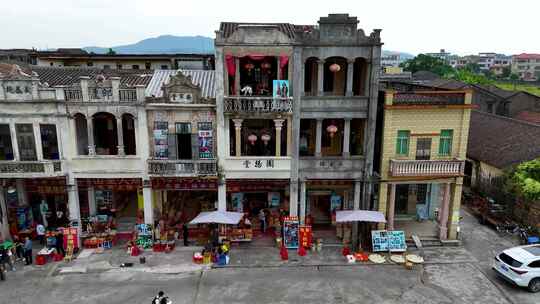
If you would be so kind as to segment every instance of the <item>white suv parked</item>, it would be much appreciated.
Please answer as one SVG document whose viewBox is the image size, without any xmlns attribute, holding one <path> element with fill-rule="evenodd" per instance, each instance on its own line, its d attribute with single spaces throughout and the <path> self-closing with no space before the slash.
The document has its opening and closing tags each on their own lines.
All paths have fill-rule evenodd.
<svg viewBox="0 0 540 304">
<path fill-rule="evenodd" d="M 528 287 L 529 291 L 534 292 L 540 292 L 540 244 L 535 245 L 521 246 L 508 249 L 505 250 L 495 257 L 493 268 L 498 274 L 508 281 L 518 286 L 524 287 Z"/>
</svg>

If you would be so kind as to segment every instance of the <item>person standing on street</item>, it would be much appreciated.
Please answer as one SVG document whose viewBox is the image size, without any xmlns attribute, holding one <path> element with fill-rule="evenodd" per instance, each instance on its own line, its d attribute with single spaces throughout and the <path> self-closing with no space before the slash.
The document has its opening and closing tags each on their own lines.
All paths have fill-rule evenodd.
<svg viewBox="0 0 540 304">
<path fill-rule="evenodd" d="M 189 246 L 189 240 L 188 242 L 189 233 L 187 223 L 183 223 L 182 227 L 183 233 L 183 240 L 184 246 Z"/>
<path fill-rule="evenodd" d="M 38 238 L 40 245 L 45 245 L 45 227 L 43 224 L 39 223 L 36 227 L 36 230 Z"/>
<path fill-rule="evenodd" d="M 261 233 L 266 233 L 266 215 L 263 208 L 259 212 L 259 218 L 261 225 Z"/>
<path fill-rule="evenodd" d="M 63 241 L 64 238 L 63 231 L 62 229 L 58 229 L 58 233 L 57 231 L 55 238 L 56 238 L 56 247 L 55 245 L 56 251 L 57 253 L 63 255 L 61 256 L 65 256 L 65 253 Z"/>
<path fill-rule="evenodd" d="M 26 263 L 24 264 L 29 265 L 30 265 L 33 263 L 32 258 L 32 242 L 28 236 L 25 238 L 24 249 L 24 254 Z"/>
</svg>

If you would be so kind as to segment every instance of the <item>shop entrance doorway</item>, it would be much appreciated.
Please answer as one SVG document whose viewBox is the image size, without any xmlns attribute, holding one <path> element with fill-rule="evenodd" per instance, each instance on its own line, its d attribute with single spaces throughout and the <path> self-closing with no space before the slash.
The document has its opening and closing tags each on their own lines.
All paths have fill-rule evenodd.
<svg viewBox="0 0 540 304">
<path fill-rule="evenodd" d="M 324 194 L 322 195 L 312 195 L 310 199 L 310 206 L 309 208 L 313 223 L 314 228 L 328 228 L 331 224 L 330 196 L 330 194 Z"/>
</svg>

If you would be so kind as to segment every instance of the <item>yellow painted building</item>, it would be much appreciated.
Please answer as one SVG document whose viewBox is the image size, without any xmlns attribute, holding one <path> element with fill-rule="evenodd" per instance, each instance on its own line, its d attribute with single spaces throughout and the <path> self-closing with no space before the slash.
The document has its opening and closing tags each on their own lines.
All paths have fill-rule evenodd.
<svg viewBox="0 0 540 304">
<path fill-rule="evenodd" d="M 465 165 L 472 95 L 471 91 L 424 91 L 406 92 L 386 91 L 385 95 L 381 163 L 381 181 L 379 191 L 379 211 L 385 213 L 387 217 L 386 229 L 391 230 L 405 230 L 406 235 L 416 234 L 421 237 L 437 237 L 441 239 L 455 239 L 459 218 L 464 165 Z"/>
</svg>

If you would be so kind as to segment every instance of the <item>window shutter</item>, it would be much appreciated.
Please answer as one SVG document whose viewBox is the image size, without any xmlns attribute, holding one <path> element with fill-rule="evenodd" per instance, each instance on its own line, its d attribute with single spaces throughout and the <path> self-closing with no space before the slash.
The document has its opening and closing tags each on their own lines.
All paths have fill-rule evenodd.
<svg viewBox="0 0 540 304">
<path fill-rule="evenodd" d="M 177 153 L 176 134 L 168 134 L 168 158 L 172 160 L 178 159 L 177 158 Z"/>
</svg>

